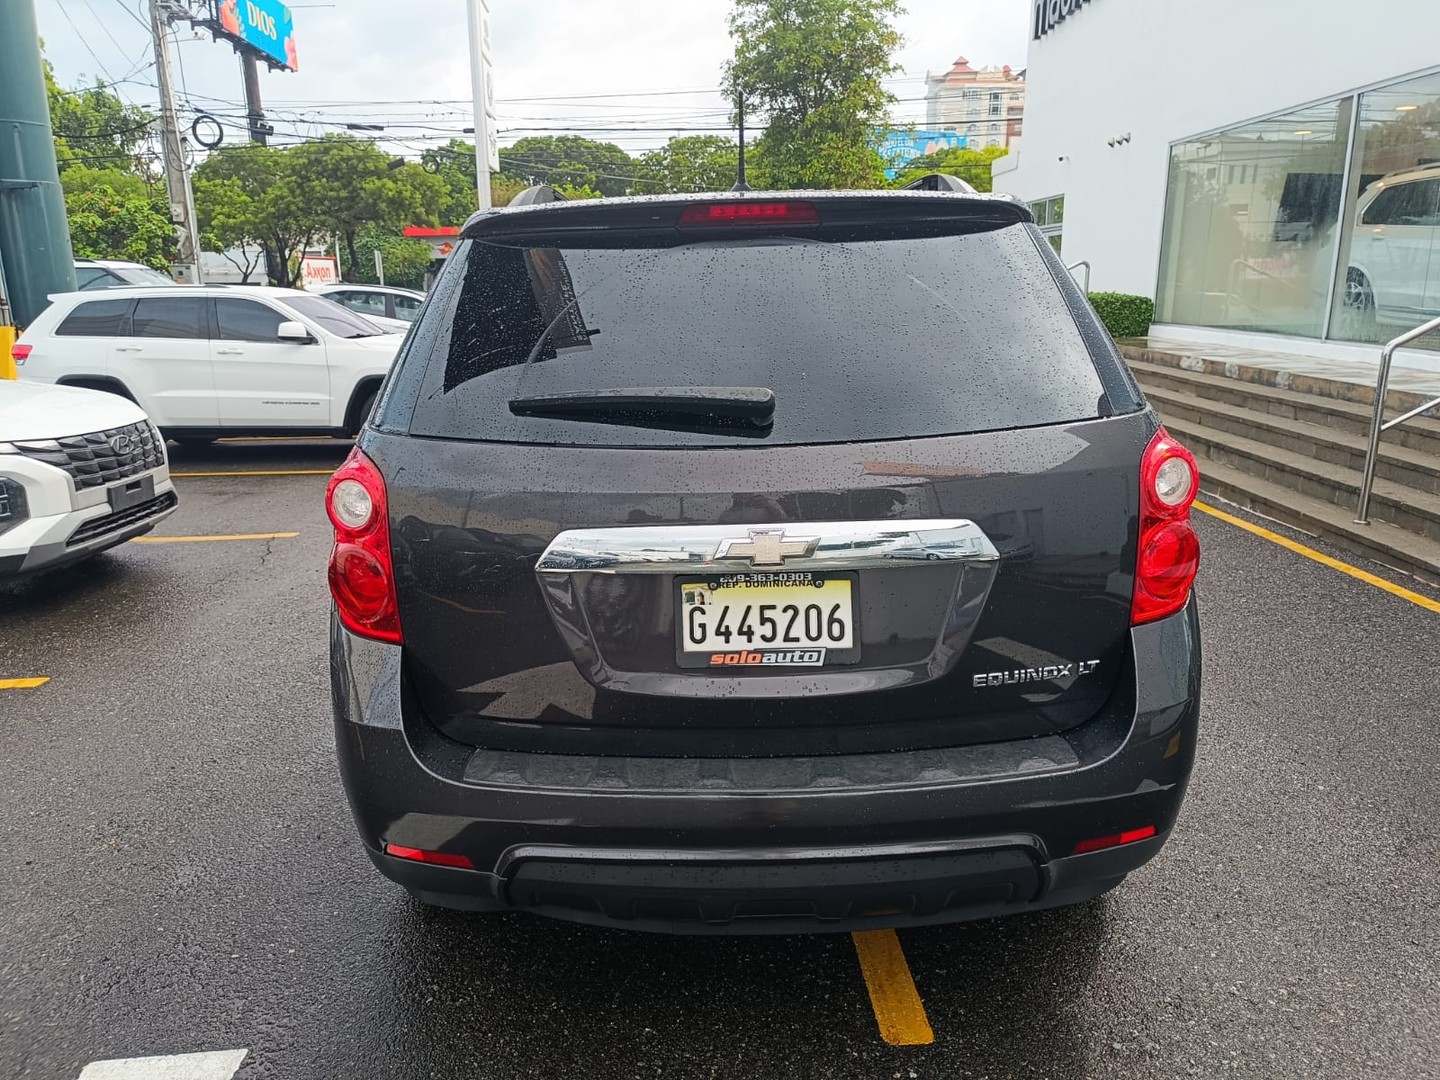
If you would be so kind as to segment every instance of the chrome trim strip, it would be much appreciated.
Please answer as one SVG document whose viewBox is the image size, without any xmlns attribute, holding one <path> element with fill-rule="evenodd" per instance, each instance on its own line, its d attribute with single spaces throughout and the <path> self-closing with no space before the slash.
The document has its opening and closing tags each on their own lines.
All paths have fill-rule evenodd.
<svg viewBox="0 0 1440 1080">
<path fill-rule="evenodd" d="M 536 573 L 557 574 L 593 573 L 620 574 L 764 570 L 848 570 L 901 566 L 911 563 L 999 561 L 999 553 L 978 524 L 964 519 L 890 519 L 882 521 L 823 522 L 781 522 L 765 525 L 672 525 L 566 530 L 555 537 L 537 562 Z"/>
</svg>

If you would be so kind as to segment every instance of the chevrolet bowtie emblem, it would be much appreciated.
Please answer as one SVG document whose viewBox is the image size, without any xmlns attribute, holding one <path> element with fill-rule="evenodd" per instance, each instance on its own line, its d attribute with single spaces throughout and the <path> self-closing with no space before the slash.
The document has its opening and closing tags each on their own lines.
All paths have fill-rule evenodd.
<svg viewBox="0 0 1440 1080">
<path fill-rule="evenodd" d="M 748 558 L 753 566 L 781 566 L 787 558 L 810 557 L 819 545 L 819 537 L 805 537 L 787 538 L 783 529 L 750 529 L 748 539 L 730 539 L 722 542 L 716 556 L 717 559 L 737 558 Z"/>
</svg>

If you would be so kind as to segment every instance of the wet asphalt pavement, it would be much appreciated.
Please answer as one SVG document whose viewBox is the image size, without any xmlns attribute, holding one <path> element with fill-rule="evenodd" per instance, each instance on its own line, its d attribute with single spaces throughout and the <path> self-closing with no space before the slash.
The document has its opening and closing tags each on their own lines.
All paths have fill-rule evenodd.
<svg viewBox="0 0 1440 1080">
<path fill-rule="evenodd" d="M 1175 836 L 1158 859 L 1109 896 L 1079 909 L 899 934 L 936 1042 L 903 1049 L 882 1043 L 849 936 L 669 939 L 539 920 L 426 912 L 375 873 L 356 840 L 334 766 L 327 687 L 324 476 L 179 477 L 182 507 L 159 531 L 170 536 L 299 532 L 293 539 L 128 545 L 65 577 L 0 592 L 0 678 L 50 677 L 39 689 L 0 691 L 0 1077 L 73 1079 L 94 1059 L 246 1048 L 238 1078 L 659 1077 L 1053 1077 L 1440 1077 L 1440 616 L 1201 514 L 1206 706 L 1197 771 Z M 345 443 L 246 443 L 174 453 L 174 471 L 330 469 L 344 457 Z"/>
</svg>

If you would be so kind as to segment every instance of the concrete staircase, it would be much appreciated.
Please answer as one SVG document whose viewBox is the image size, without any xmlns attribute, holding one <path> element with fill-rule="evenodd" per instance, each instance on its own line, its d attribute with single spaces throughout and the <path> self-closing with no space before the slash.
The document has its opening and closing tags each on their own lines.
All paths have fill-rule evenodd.
<svg viewBox="0 0 1440 1080">
<path fill-rule="evenodd" d="M 1249 362 L 1207 357 L 1200 352 L 1168 350 L 1162 343 L 1124 342 L 1120 345 L 1133 373 L 1170 432 L 1195 453 L 1202 472 L 1202 493 L 1234 502 L 1432 583 L 1440 583 L 1440 421 L 1421 416 L 1387 433 L 1381 447 L 1368 527 L 1353 522 L 1372 415 L 1373 385 L 1265 366 L 1258 355 Z M 1393 415 L 1427 401 L 1420 394 L 1392 391 L 1387 402 Z"/>
</svg>

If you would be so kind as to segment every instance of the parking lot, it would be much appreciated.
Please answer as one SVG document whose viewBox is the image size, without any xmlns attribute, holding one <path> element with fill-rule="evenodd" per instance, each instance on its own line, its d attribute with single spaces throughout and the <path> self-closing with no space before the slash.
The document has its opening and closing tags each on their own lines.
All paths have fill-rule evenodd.
<svg viewBox="0 0 1440 1080">
<path fill-rule="evenodd" d="M 172 453 L 182 506 L 148 542 L 130 543 L 82 569 L 0 594 L 0 898 L 0 1076 L 73 1079 L 97 1059 L 246 1050 L 237 1077 L 684 1076 L 707 1077 L 1419 1077 L 1440 1075 L 1440 744 L 1435 740 L 1440 593 L 1364 563 L 1391 591 L 1209 513 L 1197 515 L 1204 552 L 1199 588 L 1206 648 L 1204 738 L 1181 824 L 1163 854 L 1113 894 L 1082 907 L 1003 921 L 901 932 L 857 942 L 846 936 L 672 939 L 539 920 L 426 912 L 374 872 L 356 837 L 335 770 L 328 689 L 325 478 L 349 449 L 343 442 L 249 440 Z"/>
</svg>

